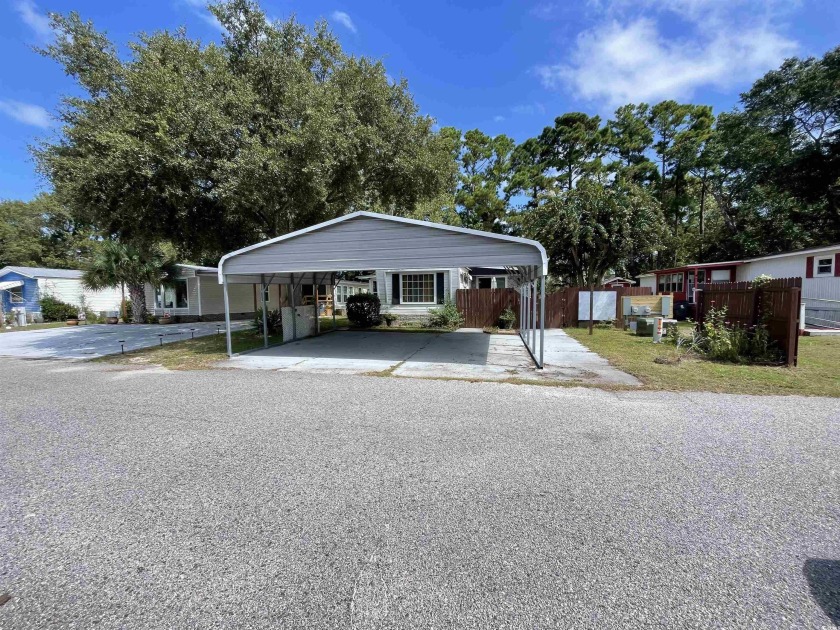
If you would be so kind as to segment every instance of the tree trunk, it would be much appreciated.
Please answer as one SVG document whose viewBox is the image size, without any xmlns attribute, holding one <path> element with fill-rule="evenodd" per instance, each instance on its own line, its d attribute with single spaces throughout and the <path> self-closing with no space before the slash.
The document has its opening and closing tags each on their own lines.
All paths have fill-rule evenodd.
<svg viewBox="0 0 840 630">
<path fill-rule="evenodd" d="M 132 284 L 128 286 L 132 305 L 132 315 L 133 323 L 145 323 L 146 319 L 147 311 L 145 291 L 145 287 L 141 284 L 137 285 Z"/>
<path fill-rule="evenodd" d="M 588 334 L 591 335 L 593 334 L 593 330 L 594 322 L 593 318 L 594 314 L 594 287 L 590 282 L 589 289 L 589 327 Z"/>
<path fill-rule="evenodd" d="M 127 323 L 127 313 L 125 291 L 125 285 L 124 281 L 121 285 L 121 315 L 123 323 Z"/>
</svg>

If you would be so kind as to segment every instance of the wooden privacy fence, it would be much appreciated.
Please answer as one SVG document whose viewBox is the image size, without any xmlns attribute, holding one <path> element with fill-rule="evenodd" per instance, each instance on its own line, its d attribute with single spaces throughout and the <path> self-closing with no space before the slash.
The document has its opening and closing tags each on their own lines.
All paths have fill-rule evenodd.
<svg viewBox="0 0 840 630">
<path fill-rule="evenodd" d="M 798 350 L 800 302 L 802 278 L 785 278 L 772 280 L 759 286 L 755 286 L 750 282 L 700 284 L 697 294 L 697 321 L 701 326 L 709 309 L 713 307 L 717 309 L 727 307 L 726 322 L 745 328 L 751 328 L 763 321 L 767 328 L 770 338 L 778 345 L 788 366 L 797 365 Z"/>
<path fill-rule="evenodd" d="M 519 318 L 519 293 L 514 289 L 457 289 L 456 294 L 456 306 L 465 318 L 465 327 L 478 328 L 498 325 L 498 318 L 508 305 Z M 545 314 L 546 319 L 545 328 L 561 328 L 578 326 L 578 304 L 580 291 L 588 291 L 588 288 L 565 287 L 546 295 Z M 652 295 L 652 290 L 647 287 L 595 287 L 595 291 L 611 291 L 616 293 L 616 311 L 615 318 L 616 326 L 621 328 L 623 324 L 621 297 L 628 295 Z"/>
<path fill-rule="evenodd" d="M 493 326 L 497 326 L 499 318 L 504 310 L 510 306 L 517 318 L 514 327 L 518 327 L 519 303 L 519 293 L 514 289 L 506 288 L 504 289 L 457 289 L 456 294 L 456 306 L 464 318 L 464 326 L 471 328 L 481 328 Z"/>
</svg>

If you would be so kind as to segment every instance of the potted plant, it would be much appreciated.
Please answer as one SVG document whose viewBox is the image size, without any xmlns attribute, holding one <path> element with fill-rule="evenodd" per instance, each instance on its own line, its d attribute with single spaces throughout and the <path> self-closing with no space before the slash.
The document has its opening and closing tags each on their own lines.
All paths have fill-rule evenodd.
<svg viewBox="0 0 840 630">
<path fill-rule="evenodd" d="M 108 311 L 105 320 L 106 324 L 117 324 L 119 321 L 119 317 L 118 312 L 114 311 Z"/>
<path fill-rule="evenodd" d="M 164 311 L 163 315 L 158 319 L 158 324 L 165 325 L 173 323 L 173 318 L 170 311 Z"/>
<path fill-rule="evenodd" d="M 393 323 L 398 320 L 398 316 L 394 314 L 390 313 L 386 313 L 382 315 L 382 318 L 385 322 L 387 327 L 391 327 Z"/>
<path fill-rule="evenodd" d="M 66 325 L 71 326 L 77 326 L 79 325 L 79 321 L 78 316 L 74 317 L 71 317 L 67 319 L 66 320 Z"/>
</svg>

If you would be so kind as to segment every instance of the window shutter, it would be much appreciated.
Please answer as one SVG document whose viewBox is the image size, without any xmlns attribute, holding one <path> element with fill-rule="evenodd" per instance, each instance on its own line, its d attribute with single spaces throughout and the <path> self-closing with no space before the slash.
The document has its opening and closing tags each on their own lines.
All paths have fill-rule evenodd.
<svg viewBox="0 0 840 630">
<path fill-rule="evenodd" d="M 444 292 L 444 273 L 439 271 L 436 275 L 436 282 L 437 304 L 444 304 L 445 299 Z"/>
<path fill-rule="evenodd" d="M 400 304 L 400 276 L 397 272 L 392 275 L 392 296 L 391 303 L 395 305 Z"/>
<path fill-rule="evenodd" d="M 838 254 L 835 254 L 834 267 L 834 276 L 836 277 L 840 277 L 840 253 L 836 253 Z"/>
<path fill-rule="evenodd" d="M 806 259 L 806 278 L 814 278 L 814 257 L 809 255 Z"/>
</svg>

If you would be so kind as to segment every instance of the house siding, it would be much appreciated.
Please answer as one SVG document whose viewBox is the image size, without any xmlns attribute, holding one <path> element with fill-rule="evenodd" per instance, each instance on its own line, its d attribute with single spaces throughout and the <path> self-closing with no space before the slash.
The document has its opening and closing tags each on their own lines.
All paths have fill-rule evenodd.
<svg viewBox="0 0 840 630">
<path fill-rule="evenodd" d="M 736 272 L 738 281 L 748 281 L 765 274 L 777 278 L 802 277 L 802 298 L 840 300 L 840 276 L 817 276 L 814 268 L 814 278 L 805 277 L 808 257 L 819 258 L 834 258 L 836 267 L 836 256 L 840 251 L 840 247 L 825 252 L 817 253 L 806 253 L 749 262 L 738 267 Z"/>
<path fill-rule="evenodd" d="M 436 274 L 442 272 L 444 276 L 444 299 L 455 300 L 455 290 L 460 287 L 460 268 L 451 269 L 424 269 L 401 271 L 403 270 L 377 270 L 376 275 L 377 289 L 381 304 L 382 312 L 392 313 L 407 319 L 421 319 L 427 315 L 430 309 L 438 307 L 438 304 L 425 304 L 421 305 L 403 304 L 392 304 L 392 278 L 394 274 Z"/>
<path fill-rule="evenodd" d="M 0 276 L 0 281 L 19 281 L 23 282 L 23 303 L 12 303 L 10 293 L 5 290 L 1 292 L 2 296 L 3 311 L 7 313 L 14 308 L 25 308 L 27 313 L 40 312 L 40 303 L 39 305 L 40 294 L 37 279 L 30 278 L 16 272 L 9 272 Z"/>
<path fill-rule="evenodd" d="M 98 291 L 85 290 L 80 280 L 76 279 L 52 278 L 39 278 L 38 282 L 41 295 L 49 295 L 64 302 L 77 306 L 81 306 L 83 301 L 85 307 L 95 312 L 102 312 L 119 311 L 121 300 L 121 292 L 119 288 L 111 288 Z"/>
</svg>

